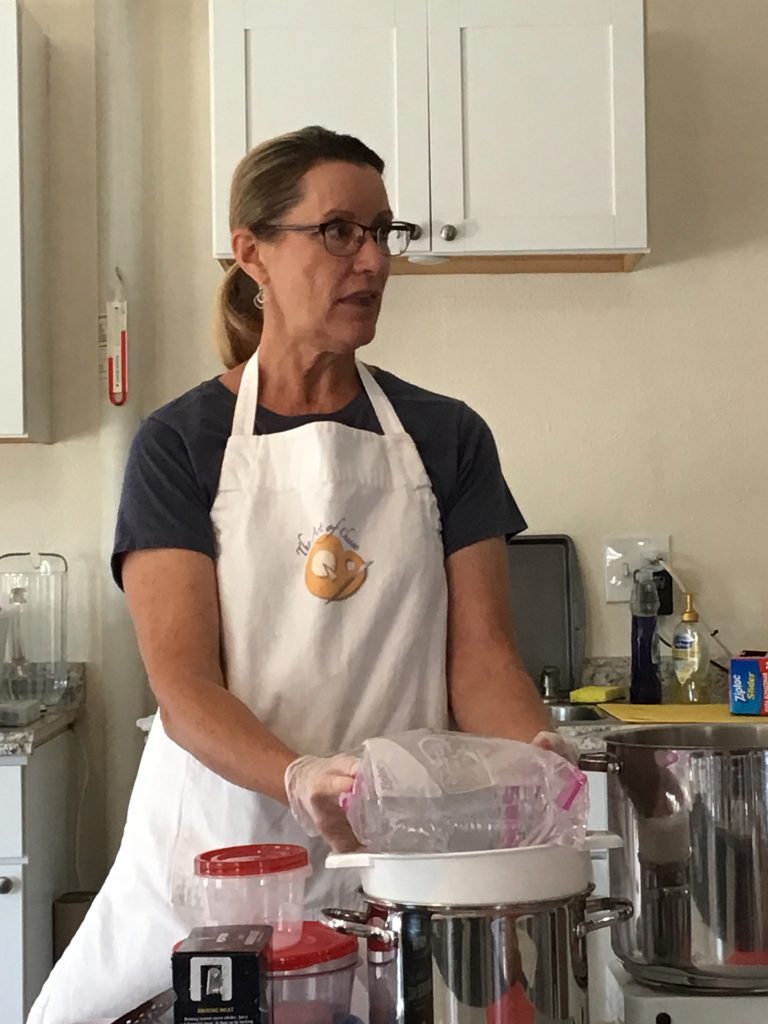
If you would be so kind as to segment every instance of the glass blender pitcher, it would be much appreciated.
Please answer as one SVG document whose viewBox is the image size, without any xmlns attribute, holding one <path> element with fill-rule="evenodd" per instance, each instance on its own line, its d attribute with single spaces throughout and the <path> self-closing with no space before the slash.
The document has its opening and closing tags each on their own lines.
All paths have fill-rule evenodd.
<svg viewBox="0 0 768 1024">
<path fill-rule="evenodd" d="M 55 705 L 60 701 L 68 685 L 68 669 L 66 640 L 67 561 L 61 554 L 42 553 L 10 553 L 0 556 L 0 612 L 6 624 L 6 638 L 0 685 L 0 700 L 37 700 L 45 706 Z"/>
</svg>

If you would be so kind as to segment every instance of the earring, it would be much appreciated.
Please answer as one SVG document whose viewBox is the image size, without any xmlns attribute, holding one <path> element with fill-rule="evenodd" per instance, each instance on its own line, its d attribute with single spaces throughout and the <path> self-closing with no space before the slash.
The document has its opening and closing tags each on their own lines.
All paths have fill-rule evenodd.
<svg viewBox="0 0 768 1024">
<path fill-rule="evenodd" d="M 265 296 L 264 289 L 262 285 L 258 285 L 256 293 L 253 299 L 253 304 L 257 309 L 262 310 L 264 306 L 265 300 Z"/>
</svg>

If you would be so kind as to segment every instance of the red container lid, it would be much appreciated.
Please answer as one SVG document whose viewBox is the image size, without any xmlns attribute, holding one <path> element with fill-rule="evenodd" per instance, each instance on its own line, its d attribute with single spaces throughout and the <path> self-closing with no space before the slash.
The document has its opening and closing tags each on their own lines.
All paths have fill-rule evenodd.
<svg viewBox="0 0 768 1024">
<path fill-rule="evenodd" d="M 341 934 L 317 922 L 304 922 L 300 942 L 289 947 L 275 951 L 270 944 L 265 951 L 267 967 L 270 973 L 289 972 L 299 972 L 324 964 L 332 965 L 334 961 L 351 957 L 358 958 L 358 941 L 354 937 Z"/>
<path fill-rule="evenodd" d="M 198 876 L 221 878 L 228 878 L 254 876 L 261 876 L 300 869 L 308 866 L 309 859 L 307 850 L 301 846 L 285 844 L 259 844 L 224 848 L 205 852 L 195 856 L 195 871 Z"/>
</svg>

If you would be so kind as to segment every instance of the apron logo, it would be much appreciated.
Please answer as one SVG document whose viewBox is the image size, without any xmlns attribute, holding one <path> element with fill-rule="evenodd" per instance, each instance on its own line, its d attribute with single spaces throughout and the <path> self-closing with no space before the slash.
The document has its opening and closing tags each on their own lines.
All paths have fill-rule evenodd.
<svg viewBox="0 0 768 1024">
<path fill-rule="evenodd" d="M 368 569 L 372 563 L 366 561 L 358 554 L 358 545 L 354 538 L 355 530 L 345 526 L 345 520 L 341 519 L 337 524 L 328 526 L 324 525 L 315 526 L 309 541 L 305 540 L 302 534 L 298 534 L 297 554 L 305 558 L 305 583 L 309 593 L 327 603 L 347 599 L 359 590 L 367 578 Z"/>
</svg>

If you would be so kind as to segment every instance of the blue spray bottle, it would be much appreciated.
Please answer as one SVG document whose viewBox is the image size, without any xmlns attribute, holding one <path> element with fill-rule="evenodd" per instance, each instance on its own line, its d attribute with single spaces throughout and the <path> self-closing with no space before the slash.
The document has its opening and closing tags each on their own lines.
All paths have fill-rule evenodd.
<svg viewBox="0 0 768 1024">
<path fill-rule="evenodd" d="M 632 614 L 630 702 L 640 704 L 661 704 L 662 692 L 660 669 L 659 644 L 657 630 L 657 616 L 660 604 L 652 568 L 643 568 L 637 571 L 630 601 L 630 609 Z"/>
</svg>

